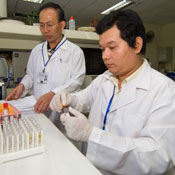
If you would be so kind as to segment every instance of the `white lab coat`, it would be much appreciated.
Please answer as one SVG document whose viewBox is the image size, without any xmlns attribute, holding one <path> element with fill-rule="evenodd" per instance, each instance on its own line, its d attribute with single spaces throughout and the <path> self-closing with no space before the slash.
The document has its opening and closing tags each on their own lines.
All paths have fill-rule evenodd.
<svg viewBox="0 0 175 175">
<path fill-rule="evenodd" d="M 24 93 L 28 92 L 31 88 L 33 89 L 33 93 L 37 100 L 40 96 L 41 96 L 48 92 L 52 91 L 55 93 L 64 89 L 65 89 L 69 92 L 73 92 L 79 90 L 83 82 L 85 74 L 85 60 L 83 51 L 76 45 L 67 40 L 66 40 L 64 44 L 54 53 L 47 65 L 45 70 L 48 75 L 48 79 L 47 84 L 42 84 L 37 82 L 38 78 L 38 73 L 42 71 L 44 68 L 44 64 L 42 54 L 42 47 L 43 43 L 41 43 L 34 48 L 31 53 L 29 59 L 27 66 L 27 73 L 24 77 L 21 83 L 23 83 L 25 87 L 25 91 Z M 48 58 L 47 47 L 47 42 L 44 42 L 44 46 L 43 50 L 45 62 L 47 62 Z M 64 36 L 62 40 L 60 43 L 61 43 L 66 39 Z"/>
<path fill-rule="evenodd" d="M 153 175 L 164 174 L 166 170 L 172 167 L 175 162 L 175 83 L 170 79 L 150 67 L 146 60 L 146 64 L 136 77 L 128 82 L 125 86 L 122 87 L 120 92 L 112 104 L 110 111 L 108 114 L 106 128 L 104 132 L 102 129 L 103 119 L 110 99 L 112 95 L 114 86 L 112 82 L 109 78 L 110 73 L 107 71 L 103 74 L 99 76 L 83 91 L 72 94 L 73 101 L 71 104 L 78 110 L 82 112 L 88 112 L 90 108 L 89 121 L 95 126 L 89 138 L 86 157 L 98 168 L 102 171 L 104 175 L 122 174 L 125 175 L 141 175 L 146 174 Z"/>
</svg>

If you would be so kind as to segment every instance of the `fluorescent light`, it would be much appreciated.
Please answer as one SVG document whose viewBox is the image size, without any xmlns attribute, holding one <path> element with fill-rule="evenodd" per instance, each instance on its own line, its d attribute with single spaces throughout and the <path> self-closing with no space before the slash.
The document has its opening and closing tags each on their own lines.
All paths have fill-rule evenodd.
<svg viewBox="0 0 175 175">
<path fill-rule="evenodd" d="M 42 0 L 24 0 L 24 1 L 37 3 L 42 3 L 44 1 Z"/>
<path fill-rule="evenodd" d="M 100 13 L 103 14 L 107 14 L 111 12 L 109 11 L 116 10 L 117 10 L 129 5 L 130 4 L 133 2 L 129 0 L 124 0 L 120 2 L 111 7 L 106 10 Z"/>
</svg>

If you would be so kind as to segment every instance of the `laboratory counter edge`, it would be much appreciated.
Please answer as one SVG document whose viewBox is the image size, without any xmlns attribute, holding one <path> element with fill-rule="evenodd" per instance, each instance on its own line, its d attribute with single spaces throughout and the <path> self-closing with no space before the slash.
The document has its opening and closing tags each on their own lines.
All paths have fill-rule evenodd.
<svg viewBox="0 0 175 175">
<path fill-rule="evenodd" d="M 29 116 L 34 116 L 43 129 L 44 133 L 44 143 L 45 149 L 44 153 L 39 154 L 7 162 L 1 163 L 0 166 L 0 170 L 1 174 L 6 175 L 24 175 L 22 174 L 29 175 L 83 175 L 103 175 L 96 169 L 94 165 L 92 165 L 88 159 L 74 146 L 68 138 L 67 139 L 44 114 L 34 114 Z M 26 117 L 29 115 L 24 115 L 22 116 Z"/>
</svg>

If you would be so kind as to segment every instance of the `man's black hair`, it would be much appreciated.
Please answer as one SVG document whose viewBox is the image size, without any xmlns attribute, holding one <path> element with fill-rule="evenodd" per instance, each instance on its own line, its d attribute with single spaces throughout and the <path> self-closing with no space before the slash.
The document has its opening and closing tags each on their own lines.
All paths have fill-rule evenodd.
<svg viewBox="0 0 175 175">
<path fill-rule="evenodd" d="M 61 8 L 62 7 L 57 4 L 52 2 L 47 2 L 49 3 L 46 3 L 40 7 L 39 12 L 39 13 L 43 10 L 47 8 L 52 8 L 56 10 L 58 14 L 58 16 L 59 22 L 64 21 L 65 21 L 65 18 L 63 9 Z"/>
<path fill-rule="evenodd" d="M 145 29 L 142 21 L 140 17 L 135 11 L 128 9 L 127 10 L 115 11 L 110 12 L 110 13 L 102 18 L 99 22 L 96 27 L 96 30 L 97 34 L 101 35 L 102 34 L 109 29 L 115 25 L 116 25 L 119 30 L 120 30 L 120 34 L 121 38 L 127 42 L 130 47 L 135 48 L 136 37 L 140 36 L 141 37 L 143 41 L 143 45 L 141 50 L 140 53 L 144 54 L 146 50 L 146 46 Z"/>
</svg>

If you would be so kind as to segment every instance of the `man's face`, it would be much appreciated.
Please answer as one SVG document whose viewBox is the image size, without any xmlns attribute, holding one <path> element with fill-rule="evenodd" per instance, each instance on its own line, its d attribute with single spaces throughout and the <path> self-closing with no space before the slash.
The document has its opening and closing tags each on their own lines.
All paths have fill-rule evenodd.
<svg viewBox="0 0 175 175">
<path fill-rule="evenodd" d="M 109 29 L 99 36 L 99 42 L 102 52 L 102 58 L 104 62 L 104 63 L 110 72 L 114 74 L 115 76 L 119 77 L 123 77 L 125 78 L 131 74 L 135 69 L 138 65 L 138 59 L 140 59 L 140 56 L 138 56 L 138 49 L 132 48 L 129 46 L 127 42 L 120 37 L 120 31 L 115 24 L 113 27 Z"/>
<path fill-rule="evenodd" d="M 60 22 L 59 21 L 57 13 L 55 9 L 49 8 L 47 8 L 43 10 L 40 13 L 40 30 L 42 34 L 49 43 L 57 43 L 57 41 L 59 41 L 62 35 L 62 30 L 63 30 L 65 26 L 65 22 L 64 21 Z"/>
</svg>

